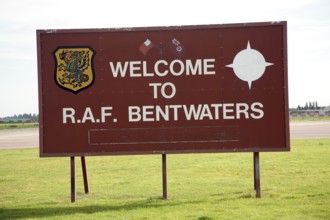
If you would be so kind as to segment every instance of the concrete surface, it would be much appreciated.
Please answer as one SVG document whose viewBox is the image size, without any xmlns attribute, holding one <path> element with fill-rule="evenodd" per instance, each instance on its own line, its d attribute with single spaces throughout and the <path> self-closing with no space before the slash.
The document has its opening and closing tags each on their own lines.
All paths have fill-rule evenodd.
<svg viewBox="0 0 330 220">
<path fill-rule="evenodd" d="M 39 128 L 31 128 L 29 129 L 8 129 L 0 130 L 0 149 L 8 149 L 29 148 L 39 148 Z M 326 138 L 330 138 L 330 121 L 317 121 L 313 122 L 290 122 L 290 139 L 313 139 Z"/>
</svg>

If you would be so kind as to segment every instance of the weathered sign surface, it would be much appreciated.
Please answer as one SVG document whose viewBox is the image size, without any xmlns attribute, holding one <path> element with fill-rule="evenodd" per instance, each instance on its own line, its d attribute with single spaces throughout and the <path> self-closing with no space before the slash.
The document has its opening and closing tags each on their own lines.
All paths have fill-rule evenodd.
<svg viewBox="0 0 330 220">
<path fill-rule="evenodd" d="M 39 93 L 40 117 L 40 156 L 72 156 L 122 154 L 180 153 L 191 152 L 244 152 L 289 151 L 287 61 L 286 22 L 193 26 L 138 28 L 111 29 L 61 30 L 37 30 L 38 50 Z"/>
</svg>

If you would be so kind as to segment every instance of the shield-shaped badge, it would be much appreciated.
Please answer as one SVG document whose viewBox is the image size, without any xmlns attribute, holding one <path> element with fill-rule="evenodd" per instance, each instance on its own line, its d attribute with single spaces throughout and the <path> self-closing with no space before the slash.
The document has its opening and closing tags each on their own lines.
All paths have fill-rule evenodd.
<svg viewBox="0 0 330 220">
<path fill-rule="evenodd" d="M 93 59 L 95 54 L 94 50 L 89 47 L 60 47 L 55 50 L 53 54 L 55 58 L 55 80 L 58 86 L 64 89 L 72 92 L 76 94 L 81 91 L 90 87 L 93 83 L 95 78 L 93 64 Z"/>
</svg>

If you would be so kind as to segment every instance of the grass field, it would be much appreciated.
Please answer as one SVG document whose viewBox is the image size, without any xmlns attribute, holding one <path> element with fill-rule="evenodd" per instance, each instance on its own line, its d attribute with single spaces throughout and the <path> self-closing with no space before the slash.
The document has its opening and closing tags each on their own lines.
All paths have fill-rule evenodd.
<svg viewBox="0 0 330 220">
<path fill-rule="evenodd" d="M 291 152 L 275 153 L 260 153 L 261 183 L 262 199 L 256 199 L 253 187 L 253 153 L 200 154 L 168 155 L 168 201 L 162 201 L 161 162 L 161 155 L 137 156 L 116 156 L 86 157 L 91 194 L 85 195 L 83 191 L 83 186 L 80 163 L 80 159 L 76 161 L 77 173 L 77 202 L 72 204 L 70 200 L 70 158 L 39 158 L 37 149 L 11 150 L 0 150 L 0 219 L 135 219 L 191 219 L 195 220 L 226 219 L 330 219 L 330 139 L 318 140 L 292 140 L 291 145 Z"/>
<path fill-rule="evenodd" d="M 3 129 L 8 129 L 23 128 L 38 128 L 39 126 L 39 124 L 37 123 L 14 123 L 10 124 L 0 124 L 0 130 Z"/>
<path fill-rule="evenodd" d="M 329 121 L 330 119 L 330 117 L 298 117 L 296 118 L 290 118 L 290 122 L 297 121 Z"/>
</svg>

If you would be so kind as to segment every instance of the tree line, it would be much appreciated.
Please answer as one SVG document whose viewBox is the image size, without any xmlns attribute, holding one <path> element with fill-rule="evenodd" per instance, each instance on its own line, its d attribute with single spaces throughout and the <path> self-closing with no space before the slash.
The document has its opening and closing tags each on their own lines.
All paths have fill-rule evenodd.
<svg viewBox="0 0 330 220">
<path fill-rule="evenodd" d="M 5 121 L 10 121 L 10 120 L 14 121 L 23 120 L 31 120 L 33 122 L 39 122 L 39 114 L 34 113 L 34 114 L 29 113 L 29 114 L 27 113 L 23 113 L 25 114 L 20 114 L 16 115 L 16 114 L 12 116 L 8 116 L 1 119 Z"/>
<path fill-rule="evenodd" d="M 316 110 L 321 109 L 320 105 L 319 107 L 317 101 L 313 101 L 315 102 L 306 102 L 305 106 L 302 106 L 298 105 L 297 110 Z"/>
</svg>

